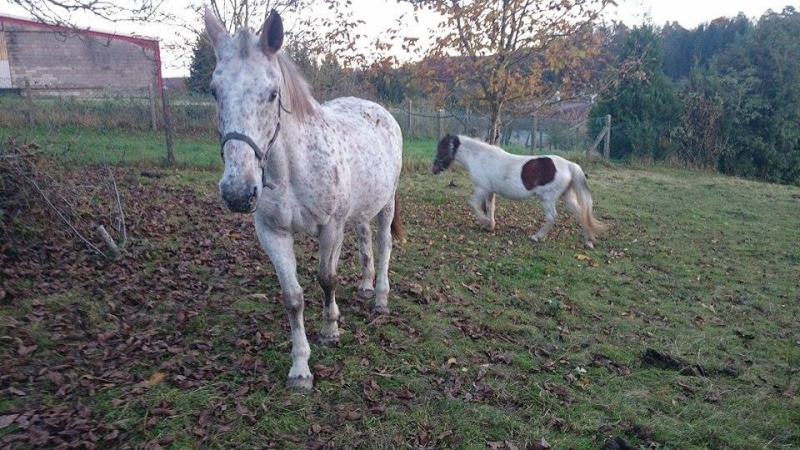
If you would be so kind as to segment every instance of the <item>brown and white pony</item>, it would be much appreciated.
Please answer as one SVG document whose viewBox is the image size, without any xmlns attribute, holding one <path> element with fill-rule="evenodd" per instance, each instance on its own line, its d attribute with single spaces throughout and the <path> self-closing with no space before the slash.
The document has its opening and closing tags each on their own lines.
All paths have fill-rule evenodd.
<svg viewBox="0 0 800 450">
<path fill-rule="evenodd" d="M 478 221 L 484 229 L 492 231 L 494 227 L 495 194 L 512 200 L 525 199 L 536 195 L 541 201 L 547 220 L 531 239 L 538 242 L 544 240 L 554 223 L 557 216 L 556 203 L 561 197 L 570 212 L 582 225 L 586 248 L 593 248 L 596 236 L 604 227 L 593 215 L 593 202 L 585 174 L 579 165 L 556 155 L 528 156 L 510 154 L 500 148 L 466 136 L 458 135 L 447 135 L 438 143 L 437 154 L 431 170 L 435 175 L 448 168 L 453 161 L 458 161 L 468 170 L 475 188 L 470 203 Z"/>
</svg>

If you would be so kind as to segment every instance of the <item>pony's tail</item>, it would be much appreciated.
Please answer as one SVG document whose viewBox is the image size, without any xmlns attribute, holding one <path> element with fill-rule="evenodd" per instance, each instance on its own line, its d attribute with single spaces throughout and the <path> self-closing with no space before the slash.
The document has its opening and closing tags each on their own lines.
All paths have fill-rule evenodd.
<svg viewBox="0 0 800 450">
<path fill-rule="evenodd" d="M 399 200 L 396 192 L 395 194 L 394 199 L 394 213 L 392 221 L 390 226 L 391 234 L 394 238 L 402 242 L 404 241 L 404 231 L 400 215 L 400 211 Z"/>
<path fill-rule="evenodd" d="M 596 235 L 606 229 L 605 225 L 596 219 L 593 214 L 593 200 L 590 192 L 586 175 L 578 164 L 572 163 L 570 167 L 572 178 L 571 186 L 576 194 L 577 199 L 580 209 L 580 215 L 581 221 L 584 227 L 590 234 L 591 239 L 593 242 Z"/>
</svg>

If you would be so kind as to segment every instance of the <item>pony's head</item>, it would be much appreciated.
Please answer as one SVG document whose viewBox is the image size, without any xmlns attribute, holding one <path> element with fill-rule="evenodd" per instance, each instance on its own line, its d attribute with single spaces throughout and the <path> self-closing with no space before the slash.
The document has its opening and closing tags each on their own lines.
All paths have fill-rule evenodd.
<svg viewBox="0 0 800 450">
<path fill-rule="evenodd" d="M 284 36 L 282 20 L 276 11 L 272 10 L 264 22 L 259 37 L 246 28 L 231 36 L 210 9 L 205 9 L 205 26 L 215 51 L 217 61 L 211 82 L 211 91 L 216 101 L 218 129 L 221 141 L 221 154 L 224 161 L 224 172 L 219 183 L 220 192 L 224 202 L 231 211 L 247 213 L 255 211 L 260 192 L 266 183 L 265 168 L 271 149 L 279 135 L 281 123 L 281 89 L 284 83 L 278 51 L 282 48 Z"/>
<path fill-rule="evenodd" d="M 432 173 L 436 174 L 448 168 L 453 162 L 460 143 L 458 136 L 448 134 L 442 139 L 440 141 L 437 147 L 437 154 L 431 169 Z"/>
</svg>

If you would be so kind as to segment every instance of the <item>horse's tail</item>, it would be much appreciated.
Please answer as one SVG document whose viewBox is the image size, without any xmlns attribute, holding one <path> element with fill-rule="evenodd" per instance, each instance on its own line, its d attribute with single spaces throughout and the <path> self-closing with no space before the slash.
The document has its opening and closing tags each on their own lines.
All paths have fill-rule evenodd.
<svg viewBox="0 0 800 450">
<path fill-rule="evenodd" d="M 400 211 L 399 200 L 397 193 L 395 193 L 394 200 L 394 213 L 392 221 L 390 227 L 391 233 L 394 238 L 402 242 L 404 239 L 404 232 L 400 215 Z"/>
<path fill-rule="evenodd" d="M 584 227 L 591 235 L 591 239 L 594 240 L 595 235 L 605 229 L 605 225 L 596 219 L 593 214 L 593 200 L 590 192 L 586 175 L 578 164 L 572 163 L 570 169 L 572 177 L 571 186 L 575 192 L 580 209 L 580 218 Z"/>
</svg>

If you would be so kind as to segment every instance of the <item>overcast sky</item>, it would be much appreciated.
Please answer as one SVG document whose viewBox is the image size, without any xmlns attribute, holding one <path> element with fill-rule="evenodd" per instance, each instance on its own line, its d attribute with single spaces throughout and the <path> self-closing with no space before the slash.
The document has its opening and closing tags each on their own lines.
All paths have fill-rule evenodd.
<svg viewBox="0 0 800 450">
<path fill-rule="evenodd" d="M 800 11 L 800 0 L 618 0 L 619 6 L 608 10 L 608 18 L 620 20 L 631 26 L 646 23 L 658 25 L 676 21 L 686 28 L 690 29 L 719 17 L 732 17 L 741 12 L 750 18 L 756 19 L 769 9 L 780 11 L 789 4 Z M 353 0 L 354 7 L 359 17 L 366 22 L 363 32 L 367 34 L 378 34 L 396 25 L 394 20 L 408 10 L 407 5 L 398 5 L 396 0 Z M 159 38 L 166 43 L 183 30 L 161 25 L 104 24 L 96 19 L 76 16 L 72 20 L 79 26 L 131 34 L 136 34 Z M 162 49 L 162 58 L 165 76 L 182 76 L 187 74 L 188 56 Z M 9 4 L 7 0 L 0 0 L 0 13 L 26 17 L 26 12 L 18 6 Z M 170 7 L 177 7 L 184 3 L 180 0 L 172 0 L 164 3 Z M 424 22 L 418 26 L 421 32 L 428 26 L 432 26 L 436 24 L 432 21 L 428 23 Z M 183 19 L 189 22 L 200 23 L 200 18 L 190 16 Z M 187 9 L 182 9 L 188 14 L 193 14 Z"/>
</svg>

